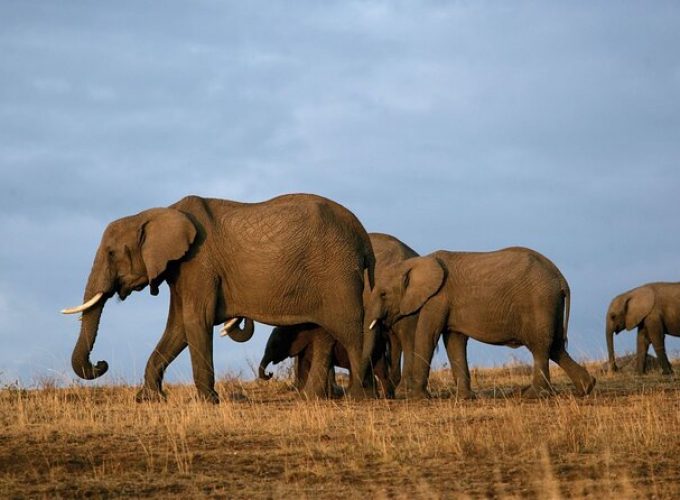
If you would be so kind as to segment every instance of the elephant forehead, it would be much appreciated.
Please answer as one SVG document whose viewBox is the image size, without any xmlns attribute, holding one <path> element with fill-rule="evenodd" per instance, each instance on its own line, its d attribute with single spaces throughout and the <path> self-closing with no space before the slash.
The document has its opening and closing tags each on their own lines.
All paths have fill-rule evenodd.
<svg viewBox="0 0 680 500">
<path fill-rule="evenodd" d="M 132 233 L 133 229 L 136 229 L 136 225 L 131 217 L 121 219 L 111 222 L 104 232 L 102 239 L 111 243 L 123 239 L 128 235 Z"/>
</svg>

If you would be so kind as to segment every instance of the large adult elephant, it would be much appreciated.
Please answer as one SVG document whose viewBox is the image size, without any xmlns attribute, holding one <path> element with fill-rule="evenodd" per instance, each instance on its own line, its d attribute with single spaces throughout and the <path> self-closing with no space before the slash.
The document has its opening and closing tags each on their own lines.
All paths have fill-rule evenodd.
<svg viewBox="0 0 680 500">
<path fill-rule="evenodd" d="M 267 366 L 271 363 L 278 363 L 289 357 L 296 357 L 296 375 L 295 386 L 300 387 L 304 386 L 314 355 L 322 346 L 329 342 L 333 344 L 333 364 L 342 368 L 349 368 L 346 350 L 326 333 L 323 328 L 315 325 L 297 325 L 276 328 L 272 331 L 259 366 L 259 377 L 265 379 L 271 378 L 266 373 Z M 403 348 L 405 356 L 405 373 L 410 369 L 410 356 L 412 349 L 414 333 L 417 321 L 417 315 L 413 315 L 378 333 L 371 357 L 371 365 L 385 396 L 392 397 L 401 377 L 401 354 Z M 418 254 L 408 246 L 393 236 L 381 233 L 368 233 L 375 256 L 375 270 L 376 282 L 379 282 L 386 269 Z M 365 283 L 363 295 L 364 304 L 368 303 L 371 290 Z M 329 379 L 326 386 L 330 389 L 333 385 L 333 372 L 329 370 Z"/>
<path fill-rule="evenodd" d="M 673 371 L 665 349 L 665 334 L 676 336 L 680 336 L 680 283 L 665 283 L 650 283 L 633 289 L 619 295 L 612 300 L 607 312 L 606 323 L 606 336 L 610 369 L 615 372 L 618 368 L 615 359 L 613 336 L 623 330 L 631 330 L 637 327 L 636 370 L 639 374 L 644 374 L 646 357 L 650 342 L 653 346 L 663 373 L 669 376 Z"/>
<path fill-rule="evenodd" d="M 170 307 L 165 331 L 147 363 L 143 386 L 137 396 L 138 401 L 163 399 L 162 381 L 165 368 L 188 344 L 194 379 L 199 395 L 210 401 L 219 401 L 214 386 L 213 326 L 227 321 L 227 331 L 234 329 L 241 318 L 248 318 L 245 329 L 252 329 L 252 320 L 274 325 L 313 323 L 321 325 L 347 349 L 351 365 L 356 368 L 353 374 L 353 396 L 363 397 L 363 382 L 368 362 L 361 350 L 370 350 L 374 335 L 364 335 L 362 294 L 366 275 L 369 285 L 373 283 L 374 259 L 369 238 L 362 225 L 350 211 L 333 201 L 312 194 L 290 194 L 259 203 L 246 203 L 189 196 L 166 208 L 154 208 L 111 222 L 104 232 L 85 289 L 83 305 L 62 312 L 83 313 L 80 334 L 72 355 L 72 367 L 81 378 L 94 379 L 106 373 L 108 366 L 104 360 L 92 365 L 90 358 L 105 301 L 117 293 L 122 301 L 133 291 L 140 291 L 148 285 L 154 296 L 164 280 L 170 287 Z M 316 358 L 304 391 L 307 396 L 322 395 L 330 358 L 329 350 Z M 248 338 L 253 330 L 231 334 Z"/>
<path fill-rule="evenodd" d="M 570 294 L 567 282 L 556 266 L 543 255 L 527 248 L 509 248 L 492 252 L 457 252 L 439 251 L 424 257 L 411 258 L 388 270 L 389 276 L 381 277 L 372 291 L 366 312 L 372 326 L 381 322 L 388 327 L 415 313 L 419 314 L 416 331 L 411 373 L 401 382 L 409 398 L 428 398 L 427 385 L 434 348 L 441 333 L 448 335 L 447 350 L 452 350 L 459 395 L 465 396 L 471 393 L 466 351 L 467 337 L 486 343 L 513 347 L 526 346 L 532 353 L 534 360 L 532 385 L 523 394 L 529 398 L 552 392 L 549 382 L 549 359 L 555 361 L 566 371 L 580 394 L 589 394 L 596 380 L 565 351 L 569 310 Z"/>
</svg>

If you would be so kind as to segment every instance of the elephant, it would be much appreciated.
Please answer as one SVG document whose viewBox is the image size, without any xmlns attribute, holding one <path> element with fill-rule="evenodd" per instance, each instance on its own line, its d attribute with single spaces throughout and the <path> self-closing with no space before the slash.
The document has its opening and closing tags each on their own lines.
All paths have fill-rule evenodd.
<svg viewBox="0 0 680 500">
<path fill-rule="evenodd" d="M 671 375 L 673 371 L 665 349 L 665 335 L 680 336 L 680 283 L 657 282 L 643 285 L 616 296 L 611 302 L 608 309 L 606 319 L 606 338 L 607 342 L 609 367 L 612 372 L 618 370 L 615 358 L 613 336 L 624 330 L 631 330 L 637 327 L 636 372 L 642 375 L 646 370 L 645 362 L 648 349 L 651 342 L 664 375 Z"/>
<path fill-rule="evenodd" d="M 265 380 L 272 379 L 273 373 L 267 373 L 266 369 L 270 363 L 277 364 L 290 357 L 295 359 L 295 388 L 301 390 L 307 382 L 314 355 L 314 351 L 322 342 L 319 337 L 328 335 L 322 328 L 312 324 L 303 325 L 276 327 L 272 330 L 259 366 L 259 378 Z M 374 375 L 378 380 L 379 386 L 386 397 L 391 397 L 394 391 L 390 392 L 391 383 L 389 379 L 387 357 L 388 353 L 387 344 L 382 337 L 378 337 L 375 343 L 371 365 Z M 328 339 L 333 343 L 331 363 L 328 373 L 326 392 L 330 396 L 340 394 L 345 391 L 336 385 L 334 366 L 351 369 L 347 352 L 341 344 Z"/>
<path fill-rule="evenodd" d="M 72 353 L 72 366 L 76 374 L 85 379 L 96 379 L 108 370 L 105 360 L 92 365 L 90 359 L 105 301 L 117 293 L 121 300 L 149 285 L 151 295 L 157 295 L 159 286 L 166 281 L 170 290 L 170 305 L 165 331 L 147 362 L 143 385 L 136 397 L 137 401 L 165 399 L 162 382 L 165 369 L 185 347 L 189 347 L 194 381 L 200 397 L 211 402 L 220 402 L 214 387 L 212 326 L 226 322 L 225 330 L 240 341 L 252 336 L 252 321 L 275 325 L 310 323 L 322 325 L 329 334 L 346 348 L 353 370 L 352 396 L 360 398 L 370 393 L 364 382 L 369 360 L 362 354 L 372 350 L 375 334 L 364 335 L 364 318 L 362 296 L 365 281 L 373 287 L 375 261 L 369 237 L 356 216 L 338 203 L 313 194 L 289 194 L 258 203 L 245 203 L 190 195 L 167 207 L 150 209 L 112 222 L 105 229 L 86 284 L 83 305 L 61 311 L 70 314 L 82 312 L 80 334 Z M 304 394 L 310 397 L 322 396 L 330 357 L 330 348 L 315 358 Z M 237 324 L 246 317 L 243 331 Z"/>
<path fill-rule="evenodd" d="M 296 325 L 298 326 L 277 327 L 272 331 L 259 366 L 259 377 L 266 380 L 272 376 L 265 373 L 269 363 L 277 364 L 288 357 L 296 357 L 296 387 L 303 387 L 315 352 L 319 348 L 318 344 L 330 341 L 323 328 L 312 325 Z M 380 331 L 374 342 L 374 347 L 371 357 L 371 366 L 377 378 L 383 394 L 387 397 L 392 397 L 401 377 L 401 361 L 402 345 L 411 343 L 418 316 L 414 316 L 394 325 L 388 330 Z M 375 278 L 377 283 L 383 270 L 404 260 L 418 255 L 414 250 L 393 236 L 387 234 L 374 232 L 369 234 L 375 258 Z M 349 369 L 346 350 L 335 341 L 333 348 L 333 365 Z M 368 302 L 371 290 L 366 284 L 364 290 L 364 304 Z M 329 371 L 328 389 L 332 389 L 334 381 L 334 371 Z"/>
<path fill-rule="evenodd" d="M 524 345 L 531 351 L 534 361 L 532 385 L 523 391 L 524 397 L 537 397 L 554 392 L 550 384 L 549 363 L 551 359 L 562 367 L 575 385 L 578 394 L 590 394 L 596 380 L 569 356 L 565 348 L 569 315 L 570 291 L 566 280 L 556 266 L 540 253 L 527 248 L 513 247 L 489 252 L 453 252 L 441 250 L 428 255 L 409 259 L 387 270 L 387 276 L 378 276 L 365 311 L 374 329 L 377 324 L 393 325 L 415 313 L 419 314 L 415 336 L 411 370 L 403 379 L 400 386 L 406 396 L 413 399 L 430 397 L 427 388 L 431 361 L 436 343 L 442 334 L 455 373 L 458 394 L 462 397 L 472 396 L 466 349 L 468 338 L 495 345 L 506 345 L 514 348 Z"/>
</svg>

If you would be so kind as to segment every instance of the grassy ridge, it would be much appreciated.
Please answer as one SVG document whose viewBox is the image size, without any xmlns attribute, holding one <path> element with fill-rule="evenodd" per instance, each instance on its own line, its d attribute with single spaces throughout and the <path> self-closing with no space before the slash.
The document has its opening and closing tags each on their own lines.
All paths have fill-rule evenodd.
<svg viewBox="0 0 680 500">
<path fill-rule="evenodd" d="M 599 380 L 593 395 L 586 398 L 572 398 L 570 386 L 557 367 L 551 369 L 559 395 L 546 400 L 528 401 L 516 397 L 514 388 L 530 381 L 523 367 L 473 370 L 473 385 L 480 399 L 460 402 L 450 395 L 450 374 L 442 371 L 432 374 L 431 389 L 439 398 L 428 401 L 301 401 L 285 381 L 256 382 L 222 381 L 218 388 L 224 402 L 216 407 L 195 401 L 193 386 L 169 386 L 170 400 L 163 404 L 134 404 L 135 387 L 119 387 L 22 390 L 7 388 L 0 392 L 0 494 L 11 497 L 137 496 L 188 497 L 341 497 L 354 496 L 434 498 L 459 496 L 484 497 L 680 497 L 680 379 L 651 374 L 640 378 L 627 374 L 608 375 L 591 368 Z"/>
</svg>

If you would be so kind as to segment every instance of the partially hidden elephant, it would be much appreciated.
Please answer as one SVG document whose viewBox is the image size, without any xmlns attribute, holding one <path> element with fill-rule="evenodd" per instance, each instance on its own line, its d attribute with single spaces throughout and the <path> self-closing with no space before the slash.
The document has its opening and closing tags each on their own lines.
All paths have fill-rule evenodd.
<svg viewBox="0 0 680 500">
<path fill-rule="evenodd" d="M 606 319 L 606 338 L 608 350 L 609 369 L 615 372 L 618 368 L 615 359 L 613 336 L 624 330 L 631 330 L 637 327 L 636 371 L 641 375 L 646 371 L 646 356 L 651 342 L 657 357 L 663 374 L 670 375 L 673 371 L 665 349 L 665 335 L 680 336 L 680 283 L 657 282 L 643 285 L 616 296 L 611 302 L 608 309 Z"/>
<path fill-rule="evenodd" d="M 213 346 L 213 326 L 227 321 L 226 331 L 243 341 L 252 335 L 253 321 L 274 325 L 317 323 L 346 348 L 353 371 L 353 397 L 363 397 L 365 375 L 369 360 L 361 353 L 370 352 L 375 335 L 363 335 L 364 318 L 362 296 L 365 281 L 372 287 L 375 260 L 368 235 L 358 219 L 346 208 L 328 199 L 310 194 L 292 194 L 277 197 L 261 203 L 247 203 L 189 196 L 166 208 L 154 208 L 111 222 L 104 232 L 85 288 L 83 305 L 61 311 L 70 314 L 82 312 L 80 334 L 72 353 L 72 368 L 83 379 L 94 379 L 104 374 L 109 366 L 104 360 L 92 365 L 90 358 L 105 302 L 117 293 L 121 300 L 149 285 L 152 296 L 164 281 L 170 288 L 170 306 L 165 331 L 147 362 L 143 385 L 137 396 L 138 401 L 165 399 L 162 382 L 165 369 L 185 347 L 189 347 L 194 381 L 200 397 L 213 402 L 219 401 L 214 385 Z M 329 361 L 321 355 L 312 367 L 304 393 L 309 396 L 323 395 Z M 237 324 L 246 318 L 244 331 Z"/>
<path fill-rule="evenodd" d="M 328 372 L 326 392 L 330 396 L 340 395 L 345 391 L 336 384 L 334 366 L 351 370 L 347 350 L 338 342 L 332 340 L 324 329 L 315 324 L 275 327 L 272 331 L 267 342 L 259 368 L 259 379 L 270 380 L 274 374 L 265 371 L 270 363 L 277 364 L 288 358 L 295 358 L 294 368 L 295 376 L 294 385 L 296 389 L 301 390 L 307 383 L 314 356 L 314 350 L 325 342 L 319 336 L 324 336 L 333 344 L 331 356 L 331 366 Z M 377 378 L 379 390 L 387 397 L 391 397 L 388 361 L 388 349 L 385 340 L 382 336 L 378 336 L 375 343 L 371 365 L 373 375 Z"/>
<path fill-rule="evenodd" d="M 303 387 L 314 357 L 321 347 L 330 342 L 333 350 L 332 365 L 350 369 L 347 353 L 343 346 L 331 338 L 323 328 L 316 325 L 296 325 L 276 328 L 272 331 L 259 366 L 259 377 L 263 379 L 271 378 L 271 374 L 266 373 L 267 366 L 271 363 L 277 364 L 290 356 L 296 358 L 295 367 L 295 387 Z M 412 340 L 417 320 L 417 314 L 378 332 L 371 355 L 371 367 L 383 394 L 387 397 L 392 397 L 401 377 L 401 359 L 402 345 Z M 369 233 L 375 258 L 375 278 L 377 283 L 382 271 L 407 259 L 418 255 L 414 250 L 393 236 L 381 233 Z M 330 369 L 327 384 L 328 391 L 332 391 L 334 384 L 334 372 Z M 364 303 L 369 301 L 371 289 L 365 283 L 363 295 Z"/>
<path fill-rule="evenodd" d="M 495 345 L 526 346 L 533 355 L 534 361 L 532 385 L 522 392 L 525 397 L 536 397 L 554 392 L 550 384 L 549 360 L 553 360 L 563 368 L 575 385 L 577 393 L 585 395 L 591 392 L 596 380 L 569 356 L 565 348 L 569 315 L 570 291 L 566 280 L 558 269 L 549 259 L 530 249 L 515 247 L 489 252 L 460 252 L 438 251 L 423 257 L 411 258 L 387 270 L 388 276 L 378 276 L 365 312 L 372 326 L 381 323 L 390 326 L 418 312 L 411 371 L 402 380 L 399 389 L 409 398 L 428 398 L 427 384 L 435 345 L 442 334 L 456 377 L 458 394 L 462 397 L 471 396 L 471 391 L 466 349 L 468 338 Z"/>
</svg>

